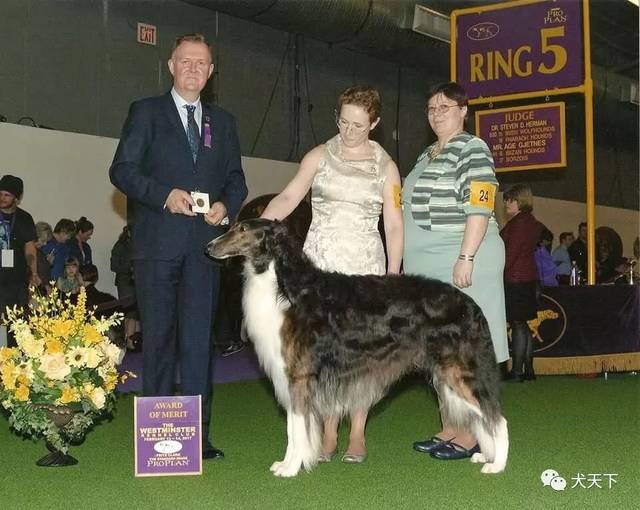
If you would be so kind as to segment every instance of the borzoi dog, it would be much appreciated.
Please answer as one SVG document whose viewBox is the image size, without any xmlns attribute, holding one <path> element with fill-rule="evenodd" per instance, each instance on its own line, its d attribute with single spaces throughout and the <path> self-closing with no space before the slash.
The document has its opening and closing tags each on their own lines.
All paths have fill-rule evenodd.
<svg viewBox="0 0 640 510">
<path fill-rule="evenodd" d="M 447 423 L 469 430 L 478 440 L 481 452 L 474 454 L 470 461 L 484 463 L 482 473 L 498 473 L 505 469 L 508 451 L 507 422 L 501 414 L 499 398 L 499 375 L 487 322 L 480 309 L 472 299 L 449 284 L 416 276 L 352 276 L 319 270 L 303 255 L 299 242 L 289 234 L 286 224 L 261 219 L 242 221 L 225 234 L 209 243 L 207 253 L 214 258 L 245 256 L 245 285 L 243 298 L 246 326 L 262 367 L 274 385 L 276 397 L 287 413 L 287 446 L 284 459 L 271 465 L 274 475 L 285 477 L 295 476 L 303 466 L 308 472 L 316 463 L 321 449 L 321 422 L 327 416 L 343 416 L 355 409 L 368 410 L 384 396 L 391 385 L 409 372 L 418 371 L 429 374 L 438 395 L 442 417 Z"/>
</svg>

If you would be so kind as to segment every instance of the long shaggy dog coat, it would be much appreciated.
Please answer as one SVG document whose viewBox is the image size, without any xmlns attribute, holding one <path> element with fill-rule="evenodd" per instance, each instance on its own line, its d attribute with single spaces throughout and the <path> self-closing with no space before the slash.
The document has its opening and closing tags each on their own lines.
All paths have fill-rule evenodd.
<svg viewBox="0 0 640 510">
<path fill-rule="evenodd" d="M 474 433 L 482 450 L 470 459 L 483 464 L 482 473 L 498 473 L 505 469 L 508 451 L 507 423 L 502 415 L 499 400 L 499 374 L 487 323 L 480 309 L 472 299 L 449 284 L 416 276 L 352 276 L 319 270 L 303 254 L 299 243 L 282 223 L 259 219 L 240 222 L 224 235 L 208 244 L 207 253 L 214 258 L 245 256 L 245 282 L 243 302 L 247 330 L 263 368 L 272 381 L 277 399 L 286 410 L 288 442 L 284 459 L 273 464 L 270 469 L 276 476 L 295 476 L 303 466 L 308 471 L 316 464 L 321 448 L 321 424 L 324 417 L 346 415 L 357 409 L 367 410 L 383 397 L 391 385 L 409 372 L 419 371 L 429 376 L 437 393 L 443 420 Z"/>
</svg>

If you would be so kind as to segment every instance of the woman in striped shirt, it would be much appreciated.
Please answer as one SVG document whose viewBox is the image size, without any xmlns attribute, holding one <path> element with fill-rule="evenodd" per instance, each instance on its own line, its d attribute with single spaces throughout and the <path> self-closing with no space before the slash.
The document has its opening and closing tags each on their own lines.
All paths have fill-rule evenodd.
<svg viewBox="0 0 640 510">
<path fill-rule="evenodd" d="M 417 274 L 451 283 L 473 298 L 481 308 L 488 322 L 498 364 L 508 359 L 503 281 L 505 255 L 494 214 L 494 202 L 498 185 L 492 156 L 485 142 L 464 131 L 464 122 L 468 112 L 468 96 L 461 86 L 453 82 L 435 86 L 428 95 L 426 112 L 429 123 L 438 140 L 428 147 L 418 159 L 413 170 L 406 178 L 403 189 L 403 212 L 405 233 L 404 270 L 406 274 Z M 473 436 L 446 422 L 445 416 L 442 430 L 430 439 L 414 443 L 414 449 L 438 459 L 459 459 L 471 457 L 479 448 Z"/>
</svg>

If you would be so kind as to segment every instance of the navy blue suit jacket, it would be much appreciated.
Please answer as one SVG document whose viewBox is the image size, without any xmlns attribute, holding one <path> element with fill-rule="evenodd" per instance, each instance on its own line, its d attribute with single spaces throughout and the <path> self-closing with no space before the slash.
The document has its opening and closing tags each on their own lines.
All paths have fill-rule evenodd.
<svg viewBox="0 0 640 510">
<path fill-rule="evenodd" d="M 136 202 L 133 235 L 133 259 L 170 260 L 195 250 L 203 256 L 206 243 L 224 232 L 224 227 L 207 225 L 201 213 L 194 217 L 172 213 L 163 206 L 172 188 L 209 193 L 210 204 L 220 200 L 225 204 L 230 220 L 236 216 L 247 194 L 235 121 L 233 116 L 219 107 L 202 103 L 201 140 L 197 162 L 193 162 L 186 133 L 170 92 L 162 96 L 143 99 L 132 103 L 110 171 L 111 182 L 129 198 Z M 209 124 L 212 136 L 211 147 L 205 147 L 204 124 Z"/>
</svg>

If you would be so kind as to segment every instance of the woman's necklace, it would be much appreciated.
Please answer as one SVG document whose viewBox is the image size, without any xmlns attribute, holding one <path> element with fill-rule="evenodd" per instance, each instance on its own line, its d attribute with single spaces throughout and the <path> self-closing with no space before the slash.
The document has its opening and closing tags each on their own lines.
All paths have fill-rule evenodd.
<svg viewBox="0 0 640 510">
<path fill-rule="evenodd" d="M 433 159 L 439 155 L 442 152 L 443 148 L 449 141 L 464 131 L 460 130 L 448 138 L 441 144 L 440 140 L 432 146 L 429 152 L 429 159 Z"/>
</svg>

